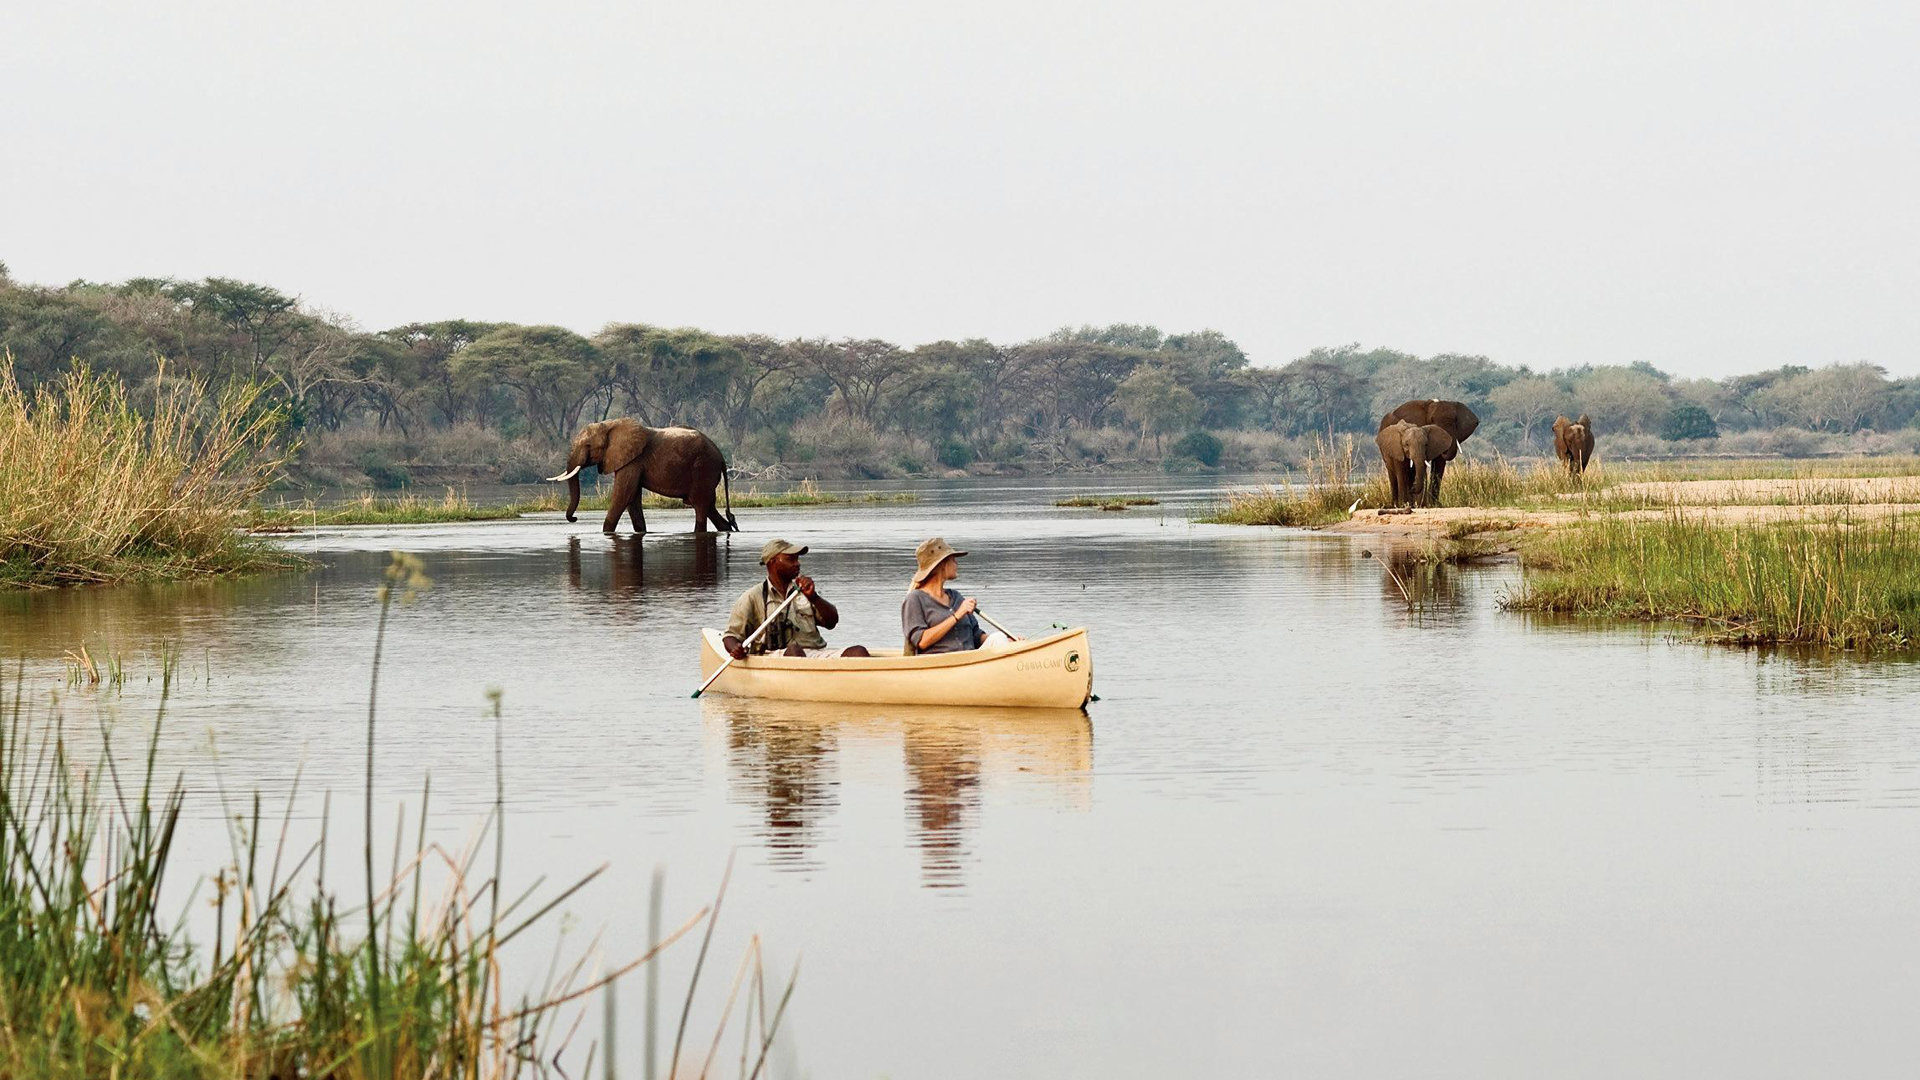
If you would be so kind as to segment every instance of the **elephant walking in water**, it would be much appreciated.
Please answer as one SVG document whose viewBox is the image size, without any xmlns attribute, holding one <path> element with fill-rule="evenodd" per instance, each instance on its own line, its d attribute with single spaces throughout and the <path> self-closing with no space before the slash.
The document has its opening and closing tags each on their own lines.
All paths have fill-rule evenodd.
<svg viewBox="0 0 1920 1080">
<path fill-rule="evenodd" d="M 622 513 L 629 513 L 635 532 L 645 534 L 646 528 L 641 503 L 642 489 L 688 502 L 695 510 L 695 533 L 705 534 L 709 521 L 722 533 L 739 529 L 730 506 L 730 483 L 723 454 L 710 438 L 697 430 L 677 427 L 649 428 L 630 418 L 620 418 L 588 424 L 571 443 L 567 471 L 549 479 L 570 484 L 566 520 L 573 523 L 580 498 L 579 471 L 588 465 L 596 465 L 602 475 L 611 474 L 616 477 L 602 531 L 613 534 Z M 716 510 L 718 489 L 726 485 L 727 508 L 724 517 Z"/>
<path fill-rule="evenodd" d="M 1376 441 L 1386 467 L 1394 505 L 1437 505 L 1437 486 L 1432 497 L 1427 492 L 1429 469 L 1443 469 L 1444 463 L 1457 452 L 1457 443 L 1446 429 L 1436 424 L 1416 425 L 1402 419 L 1378 432 Z"/>
<path fill-rule="evenodd" d="M 1592 455 L 1594 443 L 1590 417 L 1583 412 L 1577 421 L 1570 420 L 1563 415 L 1557 417 L 1553 425 L 1555 454 L 1566 466 L 1570 474 L 1577 475 L 1583 473 Z"/>
<path fill-rule="evenodd" d="M 1408 401 L 1384 416 L 1379 423 L 1379 430 L 1384 431 L 1402 420 L 1416 426 L 1434 425 L 1444 430 L 1454 444 L 1442 457 L 1431 462 L 1431 470 L 1424 485 L 1428 504 L 1438 505 L 1441 480 L 1447 464 L 1456 458 L 1459 444 L 1471 436 L 1478 426 L 1478 417 L 1463 402 L 1435 399 Z"/>
</svg>

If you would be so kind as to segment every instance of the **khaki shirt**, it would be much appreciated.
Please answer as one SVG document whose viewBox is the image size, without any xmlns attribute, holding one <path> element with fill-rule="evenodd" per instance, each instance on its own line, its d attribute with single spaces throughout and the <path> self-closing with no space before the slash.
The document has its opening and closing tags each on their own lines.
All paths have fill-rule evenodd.
<svg viewBox="0 0 1920 1080">
<path fill-rule="evenodd" d="M 826 643 L 817 626 L 815 612 L 807 597 L 797 594 L 777 620 L 748 647 L 749 654 L 778 653 L 793 645 L 811 649 L 826 648 Z M 764 578 L 744 592 L 734 604 L 725 633 L 745 643 L 748 636 L 765 621 L 769 612 L 778 605 L 784 594 L 777 594 L 770 580 Z"/>
</svg>

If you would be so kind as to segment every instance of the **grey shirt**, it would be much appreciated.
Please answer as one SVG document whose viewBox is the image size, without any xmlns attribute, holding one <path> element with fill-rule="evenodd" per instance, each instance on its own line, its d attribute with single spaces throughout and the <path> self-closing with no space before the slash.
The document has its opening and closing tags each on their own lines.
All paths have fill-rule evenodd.
<svg viewBox="0 0 1920 1080">
<path fill-rule="evenodd" d="M 948 602 L 944 604 L 915 587 L 909 591 L 903 603 L 901 615 L 907 653 L 942 653 L 975 649 L 983 643 L 984 635 L 975 616 L 970 613 L 963 618 L 936 643 L 927 649 L 918 646 L 921 633 L 930 627 L 947 619 L 966 597 L 951 588 L 944 590 Z"/>
</svg>

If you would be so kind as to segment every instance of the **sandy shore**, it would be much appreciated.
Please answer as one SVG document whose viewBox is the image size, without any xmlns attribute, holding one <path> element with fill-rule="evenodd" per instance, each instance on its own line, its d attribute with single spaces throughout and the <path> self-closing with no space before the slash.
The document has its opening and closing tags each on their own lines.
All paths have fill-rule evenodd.
<svg viewBox="0 0 1920 1080">
<path fill-rule="evenodd" d="M 1714 480 L 1629 483 L 1607 489 L 1609 494 L 1670 500 L 1673 507 L 1626 511 L 1619 516 L 1653 518 L 1675 511 L 1728 523 L 1819 518 L 1842 512 L 1854 518 L 1875 518 L 1920 510 L 1920 476 L 1812 480 L 1786 479 Z M 1459 538 L 1458 529 L 1468 522 L 1485 525 L 1464 535 L 1493 534 L 1559 527 L 1581 520 L 1584 515 L 1578 510 L 1456 507 L 1414 509 L 1411 513 L 1383 513 L 1363 508 L 1347 520 L 1318 527 L 1320 531 L 1418 539 Z"/>
</svg>

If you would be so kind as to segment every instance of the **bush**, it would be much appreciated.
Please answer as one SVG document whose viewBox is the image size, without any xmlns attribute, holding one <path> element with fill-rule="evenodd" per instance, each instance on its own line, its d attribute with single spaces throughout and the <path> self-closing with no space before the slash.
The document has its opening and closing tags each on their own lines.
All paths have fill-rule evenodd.
<svg viewBox="0 0 1920 1080">
<path fill-rule="evenodd" d="M 964 469 L 973 459 L 972 449 L 965 443 L 954 439 L 949 439 L 940 446 L 937 453 L 937 460 L 943 465 L 951 469 Z"/>
<path fill-rule="evenodd" d="M 410 474 L 404 466 L 395 462 L 385 448 L 369 448 L 361 454 L 356 464 L 367 476 L 373 487 L 380 490 L 394 490 L 407 486 L 411 480 Z"/>
<path fill-rule="evenodd" d="M 1714 419 L 1706 409 L 1696 404 L 1685 403 L 1677 405 L 1669 412 L 1661 436 L 1669 441 L 1718 439 L 1719 435 Z"/>
<path fill-rule="evenodd" d="M 1220 461 L 1224 444 L 1216 437 L 1202 429 L 1190 432 L 1173 445 L 1170 452 L 1172 456 L 1189 458 L 1208 468 L 1217 467 Z"/>
</svg>

